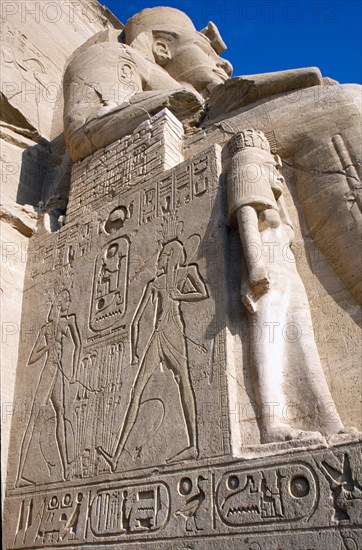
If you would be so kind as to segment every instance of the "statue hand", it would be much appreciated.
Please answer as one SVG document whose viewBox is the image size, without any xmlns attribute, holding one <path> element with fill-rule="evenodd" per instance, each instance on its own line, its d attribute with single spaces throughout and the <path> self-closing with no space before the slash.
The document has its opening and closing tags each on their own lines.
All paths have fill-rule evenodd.
<svg viewBox="0 0 362 550">
<path fill-rule="evenodd" d="M 204 104 L 204 100 L 200 94 L 195 90 L 195 91 L 184 88 L 180 88 L 173 91 L 169 94 L 168 101 L 170 110 L 175 114 L 183 115 L 187 111 L 190 113 L 198 111 Z"/>
</svg>

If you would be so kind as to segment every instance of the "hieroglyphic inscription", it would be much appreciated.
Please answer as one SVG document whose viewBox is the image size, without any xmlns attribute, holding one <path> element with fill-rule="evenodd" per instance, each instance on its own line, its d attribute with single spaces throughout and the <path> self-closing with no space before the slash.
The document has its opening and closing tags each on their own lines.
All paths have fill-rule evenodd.
<svg viewBox="0 0 362 550">
<path fill-rule="evenodd" d="M 25 497 L 20 501 L 17 513 L 17 527 L 14 542 L 14 547 L 19 547 L 33 545 L 48 548 L 54 546 L 71 542 L 76 543 L 85 542 L 85 528 L 88 504 L 87 492 L 72 489 L 67 491 L 55 491 L 46 495 L 38 494 L 34 496 Z"/>
<path fill-rule="evenodd" d="M 152 221 L 156 218 L 156 202 L 157 198 L 155 185 L 143 191 L 141 193 L 140 207 L 141 209 L 140 216 L 140 224 L 144 224 L 148 223 Z"/>
<path fill-rule="evenodd" d="M 95 224 L 92 219 L 85 222 L 80 222 L 71 224 L 67 224 L 58 231 L 54 233 L 45 233 L 36 241 L 32 243 L 28 253 L 31 261 L 29 273 L 31 281 L 38 282 L 42 276 L 50 272 L 56 271 L 60 276 L 69 276 L 74 266 L 75 261 L 86 257 L 91 249 L 91 244 L 94 237 Z"/>
<path fill-rule="evenodd" d="M 157 216 L 160 217 L 169 213 L 172 211 L 174 205 L 174 201 L 173 180 L 172 175 L 170 175 L 160 181 L 158 185 L 158 192 L 157 203 L 158 209 Z"/>
<path fill-rule="evenodd" d="M 337 523 L 351 523 L 355 525 L 361 524 L 362 520 L 362 486 L 352 470 L 349 454 L 345 453 L 340 460 L 333 456 L 333 460 L 323 460 L 320 464 L 320 469 L 325 476 L 329 484 L 333 496 L 334 510 L 333 520 Z"/>
<path fill-rule="evenodd" d="M 190 202 L 192 198 L 191 179 L 191 165 L 186 165 L 180 169 L 175 171 L 175 203 L 176 209 Z"/>
<path fill-rule="evenodd" d="M 67 210 L 67 221 L 73 221 L 81 214 L 97 209 L 104 205 L 105 201 L 111 201 L 115 196 L 123 193 L 145 180 L 162 173 L 183 160 L 181 152 L 183 131 L 182 124 L 166 109 L 140 125 L 131 136 L 126 136 L 120 140 L 98 151 L 73 167 L 69 200 Z"/>
<path fill-rule="evenodd" d="M 266 468 L 262 470 L 254 470 L 239 472 L 230 472 L 222 477 L 217 488 L 217 510 L 223 522 L 230 526 L 248 525 L 278 521 L 295 521 L 311 514 L 317 503 L 318 491 L 313 473 L 309 466 L 299 463 L 296 463 L 275 468 Z"/>
<path fill-rule="evenodd" d="M 155 484 L 145 485 L 130 486 L 119 488 L 112 488 L 105 490 L 98 491 L 92 502 L 90 514 L 90 528 L 94 536 L 97 537 L 124 535 L 132 533 L 142 533 L 156 531 L 162 528 L 165 524 L 168 518 L 170 503 L 170 496 L 167 486 L 163 483 L 153 483 Z"/>
<path fill-rule="evenodd" d="M 185 528 L 186 532 L 204 531 L 204 517 L 200 519 L 202 509 L 204 505 L 204 502 L 207 497 L 205 492 L 206 486 L 208 483 L 208 478 L 203 475 L 198 475 L 196 480 L 195 487 L 191 478 L 187 476 L 181 478 L 178 485 L 178 493 L 185 498 L 182 504 L 174 513 L 175 518 L 182 517 L 185 521 Z"/>
<path fill-rule="evenodd" d="M 332 545 L 310 546 L 316 549 L 345 549 L 343 545 L 332 544 L 336 524 L 346 548 L 357 550 L 360 537 L 359 526 L 360 496 L 357 477 L 360 469 L 360 455 L 358 442 L 338 450 L 314 449 L 305 450 L 295 461 L 289 457 L 259 458 L 259 467 L 252 467 L 250 460 L 235 464 L 235 458 L 220 462 L 220 457 L 212 460 L 174 465 L 165 465 L 161 471 L 139 470 L 138 475 L 143 477 L 143 482 L 127 477 L 121 481 L 102 479 L 86 488 L 82 485 L 70 488 L 54 487 L 44 492 L 44 487 L 25 493 L 12 494 L 12 513 L 16 520 L 11 542 L 6 544 L 5 548 L 38 547 L 53 548 L 87 543 L 113 545 L 139 540 L 139 536 L 147 535 L 149 544 L 166 544 L 169 539 L 192 535 L 200 548 L 208 548 L 207 544 L 211 539 L 219 546 L 224 535 L 250 536 L 250 547 L 254 548 L 253 536 L 257 538 L 263 548 L 276 528 L 284 533 L 299 533 L 302 541 L 307 540 L 310 530 L 319 534 L 324 533 Z M 335 495 L 330 494 L 328 485 L 331 480 L 337 484 Z M 334 510 L 345 514 L 333 518 Z"/>
<path fill-rule="evenodd" d="M 144 225 L 175 211 L 188 204 L 196 198 L 201 196 L 207 191 L 211 191 L 211 186 L 215 187 L 212 176 L 212 171 L 213 167 L 209 155 L 206 153 L 197 157 L 191 161 L 185 162 L 176 167 L 173 171 L 157 182 L 144 187 L 140 193 L 140 208 L 139 221 L 140 225 Z"/>
</svg>

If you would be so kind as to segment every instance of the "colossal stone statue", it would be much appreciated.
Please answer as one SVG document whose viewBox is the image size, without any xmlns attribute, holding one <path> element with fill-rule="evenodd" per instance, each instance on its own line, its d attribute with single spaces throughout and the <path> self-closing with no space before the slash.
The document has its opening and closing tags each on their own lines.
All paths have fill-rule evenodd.
<svg viewBox="0 0 362 550">
<path fill-rule="evenodd" d="M 213 125 L 228 113 L 247 106 L 251 119 L 262 104 L 272 122 L 268 128 L 275 152 L 289 157 L 294 154 L 294 164 L 306 217 L 311 220 L 311 230 L 322 249 L 338 268 L 340 255 L 344 259 L 347 248 L 349 257 L 340 274 L 356 298 L 360 296 L 358 268 L 350 251 L 350 237 L 339 228 L 330 230 L 330 214 L 332 199 L 343 220 L 348 219 L 356 233 L 361 221 L 358 172 L 361 168 L 356 156 L 360 126 L 353 124 L 353 130 L 346 126 L 353 108 L 330 81 L 323 80 L 318 69 L 305 69 L 230 79 L 232 65 L 218 56 L 227 48 L 212 21 L 202 32 L 197 32 L 190 19 L 177 9 L 160 7 L 144 10 L 131 18 L 118 38 L 119 42 L 94 44 L 73 57 L 65 76 L 65 112 L 64 119 L 67 141 L 73 160 L 78 160 L 128 133 L 140 120 L 167 105 L 174 114 L 188 126 L 185 115 L 195 110 L 200 116 L 199 124 Z M 269 168 L 273 163 L 268 142 L 259 136 L 260 144 L 252 148 L 257 135 L 252 131 L 248 137 L 240 133 L 244 158 L 240 153 L 233 156 L 230 208 L 233 215 L 237 213 L 240 235 L 249 272 L 249 281 L 243 300 L 252 317 L 262 318 L 261 326 L 271 320 L 296 320 L 301 311 L 303 328 L 312 326 L 307 298 L 294 264 L 282 260 L 266 264 L 267 250 L 265 245 L 272 237 L 280 245 L 279 252 L 292 242 L 292 231 L 277 178 Z M 251 348 L 255 372 L 257 401 L 262 409 L 277 394 L 285 406 L 287 399 L 282 396 L 284 363 L 291 363 L 281 333 L 279 342 L 260 341 Z M 304 335 L 301 349 L 294 354 L 305 357 L 305 374 L 316 401 L 326 405 L 333 402 L 325 381 L 312 331 L 309 329 L 309 339 Z M 268 426 L 267 414 L 264 410 L 261 422 L 264 441 L 299 437 L 302 432 L 288 428 L 281 421 L 279 428 Z M 261 170 L 260 178 L 252 189 L 240 196 L 240 173 L 254 162 Z M 333 180 L 333 170 L 328 170 L 327 161 L 333 164 L 340 163 L 339 173 L 346 173 L 343 189 Z M 324 200 L 326 213 L 317 217 L 313 202 Z M 290 289 L 277 296 L 277 280 L 285 280 Z M 330 96 L 319 105 L 316 98 L 326 90 L 330 86 Z M 335 433 L 344 428 L 339 417 L 330 429 Z M 254 245 L 263 251 L 259 260 L 252 259 Z M 297 99 L 284 95 L 297 89 Z M 235 116 L 232 127 L 240 126 Z M 231 147 L 238 147 L 236 137 Z M 327 184 L 329 197 L 323 191 Z"/>
<path fill-rule="evenodd" d="M 113 41 L 93 44 L 76 55 L 69 64 L 64 77 L 65 103 L 64 124 L 67 143 L 73 160 L 77 160 L 129 133 L 146 117 L 167 106 L 182 119 L 199 110 L 214 87 L 223 82 L 231 75 L 232 67 L 227 60 L 220 58 L 218 54 L 226 49 L 215 26 L 211 24 L 199 34 L 187 15 L 177 9 L 160 7 L 143 10 L 128 21 L 121 35 L 113 35 Z M 100 33 L 99 40 L 104 40 L 104 34 Z"/>
<path fill-rule="evenodd" d="M 361 131 L 355 88 L 343 87 L 310 68 L 231 78 L 231 65 L 219 55 L 227 48 L 212 21 L 199 33 L 187 15 L 173 8 L 160 7 L 144 10 L 128 20 L 122 31 L 114 29 L 97 33 L 73 53 L 64 72 L 64 138 L 72 161 L 68 197 L 53 196 L 39 214 L 36 231 L 29 241 L 16 388 L 5 514 L 5 549 L 93 548 L 160 549 L 195 547 L 201 550 L 342 549 L 359 549 L 362 499 L 360 449 L 361 432 L 344 426 L 360 426 L 360 362 L 357 300 L 361 300 L 359 235 L 361 227 L 359 142 Z"/>
<path fill-rule="evenodd" d="M 323 78 L 317 68 L 298 69 L 229 79 L 233 67 L 219 56 L 226 48 L 215 25 L 211 22 L 199 33 L 187 15 L 174 8 L 159 7 L 141 11 L 129 20 L 122 32 L 100 33 L 73 55 L 64 76 L 64 94 L 65 98 L 64 121 L 65 138 L 73 161 L 77 161 L 133 131 L 139 123 L 166 106 L 184 123 L 186 131 L 191 132 L 206 128 L 211 142 L 223 142 L 229 137 L 231 128 L 239 131 L 251 126 L 262 131 L 271 139 L 273 152 L 292 160 L 300 199 L 313 237 L 343 282 L 357 300 L 362 301 L 358 244 L 362 221 L 360 193 L 361 167 L 361 93 L 357 87 L 343 86 L 328 78 Z M 321 200 L 324 208 L 318 207 Z"/>
</svg>

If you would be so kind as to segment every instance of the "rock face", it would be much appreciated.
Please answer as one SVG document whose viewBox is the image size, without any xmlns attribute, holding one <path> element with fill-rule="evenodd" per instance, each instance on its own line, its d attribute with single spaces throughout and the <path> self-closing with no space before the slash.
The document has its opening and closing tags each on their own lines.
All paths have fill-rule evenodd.
<svg viewBox="0 0 362 550">
<path fill-rule="evenodd" d="M 359 118 L 354 89 L 343 89 L 311 68 L 230 79 L 231 66 L 218 55 L 226 48 L 213 22 L 198 34 L 187 15 L 170 8 L 156 8 L 134 15 L 122 31 L 93 29 L 88 41 L 72 49 L 64 66 L 64 133 L 55 129 L 48 153 L 30 111 L 27 120 L 40 136 L 35 159 L 51 159 L 45 171 L 36 216 L 27 208 L 3 206 L 5 228 L 20 233 L 18 248 L 30 237 L 28 244 L 15 400 L 24 407 L 14 411 L 5 508 L 5 548 L 117 548 L 121 543 L 130 548 L 244 548 L 250 550 L 359 548 L 362 513 L 362 487 L 360 483 L 360 370 L 356 239 L 360 225 L 358 140 Z M 336 87 L 335 103 L 315 101 Z M 115 83 L 119 96 L 109 93 Z"/>
</svg>

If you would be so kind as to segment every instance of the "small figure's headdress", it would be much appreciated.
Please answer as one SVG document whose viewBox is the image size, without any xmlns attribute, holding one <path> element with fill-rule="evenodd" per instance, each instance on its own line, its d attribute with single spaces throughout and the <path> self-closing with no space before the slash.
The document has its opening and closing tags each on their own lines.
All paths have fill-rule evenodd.
<svg viewBox="0 0 362 550">
<path fill-rule="evenodd" d="M 164 217 L 163 220 L 161 230 L 159 234 L 159 246 L 161 249 L 163 245 L 171 241 L 180 240 L 180 237 L 183 231 L 183 222 L 177 219 L 177 213 L 173 212 Z"/>
<path fill-rule="evenodd" d="M 241 151 L 247 148 L 252 148 L 252 147 L 261 149 L 270 153 L 270 145 L 268 140 L 263 132 L 252 129 L 247 129 L 240 132 L 233 136 L 228 145 L 229 150 L 231 154 L 232 154 L 238 151 Z"/>
</svg>

